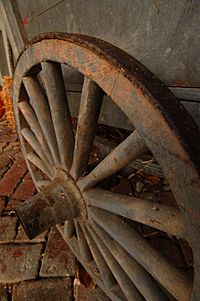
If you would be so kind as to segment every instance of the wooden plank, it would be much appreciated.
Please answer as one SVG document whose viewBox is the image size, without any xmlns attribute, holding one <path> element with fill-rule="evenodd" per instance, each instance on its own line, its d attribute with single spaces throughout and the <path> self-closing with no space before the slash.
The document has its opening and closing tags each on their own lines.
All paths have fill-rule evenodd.
<svg viewBox="0 0 200 301">
<path fill-rule="evenodd" d="M 29 23 L 46 13 L 53 8 L 65 0 L 36 0 L 32 1 L 22 0 L 17 0 L 18 6 L 19 7 L 22 18 L 25 19 L 27 18 L 27 22 Z"/>
<path fill-rule="evenodd" d="M 4 8 L 3 3 L 4 2 L 0 1 L 0 5 L 1 19 L 1 29 L 2 27 L 4 31 L 5 29 L 6 35 L 7 37 L 11 46 L 13 55 L 13 60 L 16 61 L 19 55 L 18 45 L 17 44 L 16 40 L 15 40 L 11 29 L 10 24 L 8 20 L 8 17 L 6 13 Z"/>
<path fill-rule="evenodd" d="M 48 31 L 54 31 L 59 30 L 64 31 L 68 30 L 73 32 L 76 29 L 70 27 L 74 21 L 78 16 L 75 11 L 70 15 L 75 18 L 72 23 L 69 23 L 69 19 L 63 18 L 65 14 L 69 11 L 69 5 L 65 1 L 55 0 L 35 1 L 29 6 L 25 0 L 2 0 L 0 3 L 3 18 L 8 32 L 8 36 L 16 59 L 24 47 L 28 40 L 27 35 L 31 37 L 41 32 Z M 196 123 L 200 126 L 199 106 L 197 102 L 200 102 L 200 88 L 190 88 L 180 87 L 169 87 L 172 91 L 179 99 L 184 100 L 183 104 L 191 114 Z M 109 125 L 121 127 L 116 120 L 120 120 L 120 123 L 123 124 L 123 128 L 129 129 L 132 128 L 125 115 L 120 113 L 119 109 L 110 101 L 104 101 L 104 107 L 101 114 L 100 121 Z M 78 76 L 79 82 L 76 81 L 71 83 L 70 82 L 71 88 L 73 84 L 72 92 L 76 90 L 81 80 L 81 75 L 74 71 L 70 73 L 71 81 Z M 23 12 L 23 17 L 29 16 L 30 21 L 31 19 L 31 24 L 27 24 L 26 31 L 22 22 L 21 12 Z M 96 34 L 112 43 L 111 36 L 108 40 L 106 31 L 103 35 L 96 27 Z M 84 33 L 91 34 L 89 28 L 86 29 L 83 23 Z M 151 48 L 147 47 L 144 48 L 146 53 L 151 53 Z M 120 5 L 117 1 L 116 8 L 112 7 L 112 10 L 119 9 Z M 78 21 L 81 23 L 87 16 L 85 15 Z M 122 43 L 122 48 L 126 50 L 126 43 Z M 74 110 L 77 112 L 78 105 L 76 102 Z M 74 4 L 69 1 L 71 4 L 71 9 L 73 8 Z M 110 118 L 113 113 L 114 111 L 114 119 Z M 183 83 L 177 81 L 177 84 L 183 85 Z M 69 96 L 74 99 L 75 94 Z M 113 26 L 116 23 L 109 23 Z M 145 59 L 140 60 L 145 63 Z M 96 1 L 95 6 L 99 5 Z M 129 1 L 126 6 L 129 7 Z M 151 11 L 153 9 L 151 5 L 150 7 Z M 130 12 L 134 15 L 134 11 Z M 37 19 L 37 23 L 33 21 Z M 127 19 L 127 23 L 131 20 Z M 160 24 L 162 24 L 162 20 L 160 20 Z M 135 54 L 137 58 L 137 50 Z M 147 66 L 151 64 L 147 62 Z M 170 82 L 167 79 L 166 82 Z M 190 102 L 191 99 L 194 102 Z M 166 17 L 167 12 L 165 12 Z"/>
<path fill-rule="evenodd" d="M 3 76 L 12 76 L 13 72 L 13 65 L 11 49 L 7 36 L 4 22 L 3 10 L 2 12 L 0 22 L 0 52 L 1 56 L 0 63 L 0 84 L 2 87 L 3 83 Z M 0 1 L 0 13 L 1 11 L 2 5 Z"/>
<path fill-rule="evenodd" d="M 83 81 L 83 77 L 81 73 L 67 65 L 63 65 L 62 67 L 62 71 L 65 83 L 66 83 L 66 90 L 71 91 L 78 91 L 80 92 L 82 87 Z M 170 86 L 168 87 L 177 98 L 182 100 L 195 101 L 200 101 L 200 88 L 196 87 L 183 87 L 176 85 L 178 86 Z"/>
<path fill-rule="evenodd" d="M 1 30 L 0 32 L 0 51 L 1 55 L 0 66 L 0 71 L 2 76 L 8 75 L 9 73 L 9 69 L 7 61 L 5 47 L 3 39 L 3 34 Z"/>
<path fill-rule="evenodd" d="M 68 66 L 63 65 L 62 70 L 65 83 L 65 87 L 68 94 L 70 108 L 73 116 L 77 116 L 79 107 L 81 90 L 82 88 L 83 76 L 77 71 Z M 194 120 L 200 128 L 200 88 L 191 88 L 176 86 L 178 87 L 168 87 L 178 99 L 179 98 L 184 106 L 192 116 Z M 114 103 L 107 95 L 104 99 L 100 117 L 99 121 L 103 124 L 106 124 L 115 127 L 127 129 L 133 129 L 129 121 L 125 115 Z"/>
<path fill-rule="evenodd" d="M 9 47 L 7 38 L 4 26 L 0 20 L 0 52 L 1 56 L 0 63 L 0 84 L 2 87 L 3 83 L 3 77 L 6 76 L 11 76 L 13 71 L 12 61 L 10 60 L 9 51 Z"/>
<path fill-rule="evenodd" d="M 133 130 L 133 126 L 130 122 L 126 116 L 117 106 L 108 96 L 104 96 L 103 103 L 99 119 L 99 123 L 105 124 L 114 127 L 122 128 L 128 130 Z M 200 128 L 200 102 L 182 101 L 181 101 L 184 106 L 188 111 L 193 118 L 196 123 Z M 79 92 L 67 92 L 70 110 L 72 116 L 75 117 L 78 115 L 80 101 L 81 93 Z"/>
<path fill-rule="evenodd" d="M 17 56 L 21 53 L 28 41 L 28 39 L 25 31 L 24 28 L 21 15 L 16 0 L 2 0 L 1 3 L 1 10 L 3 13 L 4 17 L 4 21 L 6 25 L 6 29 L 8 30 L 8 37 L 10 41 L 12 48 L 16 55 L 17 60 Z"/>
<path fill-rule="evenodd" d="M 189 112 L 193 119 L 200 128 L 200 101 L 196 102 L 184 101 L 182 101 L 182 103 L 187 110 Z"/>
<path fill-rule="evenodd" d="M 127 117 L 108 96 L 104 96 L 100 115 L 99 119 L 99 123 L 105 124 L 114 127 L 123 128 L 128 130 L 132 130 L 134 128 L 133 127 Z M 72 117 L 76 117 L 78 116 L 80 101 L 81 93 L 77 92 L 68 92 L 67 94 L 71 115 Z"/>
<path fill-rule="evenodd" d="M 97 37 L 109 42 L 123 49 L 141 62 L 169 86 L 200 87 L 200 69 L 197 67 L 199 63 L 198 55 L 200 46 L 199 26 L 200 9 L 199 0 L 187 1 L 189 0 L 182 0 L 180 5 L 180 0 L 150 1 L 145 1 L 135 0 L 133 5 L 133 0 L 127 0 L 105 1 L 100 0 L 90 1 L 79 1 L 69 0 L 65 0 L 50 9 L 48 8 L 55 3 L 53 0 L 36 1 L 17 0 L 23 4 L 23 15 L 35 18 L 25 26 L 29 38 L 33 38 L 37 34 L 44 32 L 53 32 L 57 31 L 73 33 L 79 33 Z M 34 5 L 34 14 L 30 10 Z M 31 1 L 35 4 L 28 5 Z M 41 10 L 43 1 L 45 4 Z M 39 13 L 38 18 L 35 17 Z"/>
<path fill-rule="evenodd" d="M 31 8 L 28 1 L 21 1 L 22 5 L 20 5 L 20 9 L 23 13 L 24 19 L 26 23 L 25 28 L 27 35 L 30 40 L 37 35 L 46 32 L 67 32 L 67 23 L 70 20 L 66 16 L 66 6 L 63 0 L 61 1 L 57 0 L 56 2 L 52 0 L 46 0 L 43 7 L 41 3 L 44 1 L 40 1 L 31 1 Z M 26 4 L 23 3 L 26 2 Z M 35 4 L 32 3 L 35 2 Z M 38 13 L 37 11 L 38 8 Z"/>
<path fill-rule="evenodd" d="M 169 87 L 169 89 L 173 92 L 176 97 L 182 100 L 189 100 L 196 101 L 200 102 L 200 88 L 196 88 L 180 87 L 176 86 L 178 87 Z"/>
</svg>

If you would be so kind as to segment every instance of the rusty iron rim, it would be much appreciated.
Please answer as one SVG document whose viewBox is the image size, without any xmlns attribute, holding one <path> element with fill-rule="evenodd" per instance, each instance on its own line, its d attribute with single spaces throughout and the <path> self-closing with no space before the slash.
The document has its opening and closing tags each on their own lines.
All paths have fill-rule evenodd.
<svg viewBox="0 0 200 301">
<path fill-rule="evenodd" d="M 163 83 L 137 61 L 121 50 L 103 41 L 86 36 L 62 34 L 46 34 L 35 39 L 20 56 L 15 70 L 13 90 L 14 107 L 17 126 L 24 156 L 34 181 L 40 192 L 32 199 L 21 206 L 17 212 L 28 234 L 31 238 L 50 226 L 67 220 L 64 229 L 60 226 L 60 232 L 75 254 L 95 280 L 112 300 L 168 300 L 167 296 L 153 278 L 157 281 L 177 299 L 183 301 L 198 300 L 200 287 L 199 282 L 200 271 L 198 254 L 199 236 L 200 186 L 199 173 L 200 133 L 189 115 Z M 98 183 L 116 172 L 142 154 L 148 147 L 159 163 L 171 187 L 179 208 L 164 207 L 159 204 L 150 205 L 141 200 L 131 197 L 126 197 L 98 188 Z M 112 99 L 129 118 L 136 130 L 129 136 L 89 174 L 84 176 L 95 132 L 93 128 L 97 123 L 104 92 Z M 195 270 L 193 290 L 191 280 L 155 250 L 134 230 L 124 221 L 123 217 L 142 222 L 173 235 L 187 239 L 193 249 Z M 85 76 L 77 131 L 74 145 L 74 139 L 69 109 L 67 103 L 60 64 L 67 64 L 80 72 Z M 38 178 L 37 170 L 46 175 L 46 179 Z M 42 69 L 42 82 L 37 76 Z M 42 189 L 38 185 L 48 186 Z"/>
</svg>

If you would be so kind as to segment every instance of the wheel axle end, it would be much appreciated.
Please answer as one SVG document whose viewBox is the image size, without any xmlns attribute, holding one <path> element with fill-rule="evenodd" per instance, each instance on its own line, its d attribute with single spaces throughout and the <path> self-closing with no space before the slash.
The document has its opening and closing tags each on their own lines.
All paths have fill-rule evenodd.
<svg viewBox="0 0 200 301">
<path fill-rule="evenodd" d="M 15 210 L 18 217 L 29 239 L 32 239 L 51 227 L 61 223 L 66 220 L 70 220 L 74 218 L 79 214 L 79 210 L 78 203 L 72 196 L 65 185 L 63 183 L 63 178 L 60 177 L 53 180 L 51 184 L 46 187 L 40 192 L 34 196 L 30 199 L 26 201 Z"/>
</svg>

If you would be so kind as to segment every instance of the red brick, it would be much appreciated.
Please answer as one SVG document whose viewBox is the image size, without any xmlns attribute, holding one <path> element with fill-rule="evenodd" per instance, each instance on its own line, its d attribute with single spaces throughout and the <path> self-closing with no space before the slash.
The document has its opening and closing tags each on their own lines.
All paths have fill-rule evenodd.
<svg viewBox="0 0 200 301">
<path fill-rule="evenodd" d="M 7 205 L 5 209 L 6 212 L 10 211 L 14 211 L 23 201 L 21 200 L 10 198 Z"/>
<path fill-rule="evenodd" d="M 19 152 L 20 148 L 19 147 L 19 142 L 18 144 L 14 143 L 10 143 L 4 150 L 0 155 L 0 179 L 8 169 L 10 165 L 12 165 L 15 159 L 16 158 L 13 158 L 14 155 Z"/>
<path fill-rule="evenodd" d="M 0 137 L 6 138 L 5 137 L 10 135 L 11 133 L 11 129 L 5 125 L 0 124 Z"/>
<path fill-rule="evenodd" d="M 0 155 L 0 179 L 2 178 L 9 168 L 9 165 L 13 163 L 12 159 L 10 158 L 12 157 L 7 156 L 3 156 L 3 157 L 2 159 Z"/>
<path fill-rule="evenodd" d="M 0 143 L 5 142 L 13 142 L 17 141 L 17 135 L 13 133 L 9 134 L 10 133 L 6 134 L 6 132 L 4 135 L 0 134 Z"/>
<path fill-rule="evenodd" d="M 8 242 L 15 239 L 17 227 L 17 219 L 16 217 L 6 216 L 0 218 L 0 242 L 2 243 Z"/>
<path fill-rule="evenodd" d="M 46 242 L 46 236 L 48 235 L 48 231 L 46 231 L 39 235 L 35 238 L 31 240 L 28 238 L 26 234 L 24 229 L 23 228 L 21 224 L 18 228 L 18 232 L 15 240 L 16 242 L 35 243 Z"/>
<path fill-rule="evenodd" d="M 46 247 L 42 261 L 41 269 L 40 272 L 40 276 L 43 277 L 55 277 L 70 276 L 74 276 L 75 272 L 76 265 L 75 264 L 75 259 L 69 248 L 59 232 L 56 227 L 55 227 L 51 229 Z"/>
<path fill-rule="evenodd" d="M 13 192 L 17 185 L 18 184 L 25 173 L 27 169 L 27 167 L 22 155 L 18 157 L 18 158 L 14 163 L 7 173 L 5 174 L 3 178 L 0 182 L 0 196 L 10 196 Z"/>
<path fill-rule="evenodd" d="M 33 182 L 30 178 L 29 174 L 27 174 L 22 181 L 12 196 L 14 199 L 25 200 L 26 200 L 32 197 L 36 191 L 36 188 Z"/>
<path fill-rule="evenodd" d="M 34 281 L 26 281 L 14 286 L 13 289 L 13 296 L 12 301 L 71 301 L 72 299 L 71 279 L 69 278 L 65 278 L 61 279 L 57 278 L 51 279 L 53 278 L 48 278 L 50 279 L 45 279 Z"/>
<path fill-rule="evenodd" d="M 0 168 L 0 180 L 2 178 L 4 174 L 8 171 L 9 167 L 8 165 L 9 163 L 4 161 L 5 163 L 6 164 L 1 167 Z"/>
<path fill-rule="evenodd" d="M 6 122 L 2 122 L 1 120 L 0 127 L 0 142 L 12 142 L 17 140 L 17 135 L 14 131 L 13 133 L 12 130 Z"/>
<path fill-rule="evenodd" d="M 111 301 L 98 286 L 95 286 L 92 284 L 87 288 L 83 285 L 79 283 L 78 282 L 76 286 L 75 284 L 75 301 Z"/>
<path fill-rule="evenodd" d="M 0 145 L 0 154 L 6 146 L 8 144 L 5 142 L 1 142 Z"/>
<path fill-rule="evenodd" d="M 26 244 L 18 245 L 9 244 L 9 245 L 3 244 L 5 245 L 0 245 L 0 283 L 14 283 L 25 280 L 35 279 L 38 275 L 39 264 L 41 257 L 42 248 L 42 244 L 38 244 L 30 245 Z"/>
<path fill-rule="evenodd" d="M 0 215 L 1 215 L 3 210 L 4 210 L 6 203 L 6 198 L 4 197 L 0 197 Z"/>
<path fill-rule="evenodd" d="M 13 142 L 9 143 L 7 147 L 5 148 L 8 149 L 16 149 L 20 150 L 21 148 L 19 141 L 15 141 L 17 142 Z"/>
</svg>

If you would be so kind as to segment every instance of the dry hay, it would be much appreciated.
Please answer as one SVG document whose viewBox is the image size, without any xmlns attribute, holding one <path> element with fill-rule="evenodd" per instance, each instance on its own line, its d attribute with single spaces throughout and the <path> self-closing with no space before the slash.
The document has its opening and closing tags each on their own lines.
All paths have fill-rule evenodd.
<svg viewBox="0 0 200 301">
<path fill-rule="evenodd" d="M 4 103 L 2 98 L 1 97 L 1 89 L 0 92 L 0 121 L 3 116 L 5 112 Z"/>
<path fill-rule="evenodd" d="M 15 131 L 15 121 L 14 117 L 12 100 L 11 95 L 12 82 L 12 78 L 7 76 L 6 75 L 3 79 L 3 86 L 1 91 L 0 92 L 0 98 L 2 102 L 1 104 L 0 102 L 0 111 L 1 113 L 1 107 L 4 112 L 5 110 L 5 117 L 13 131 Z M 2 117 L 0 114 L 0 118 Z"/>
</svg>

